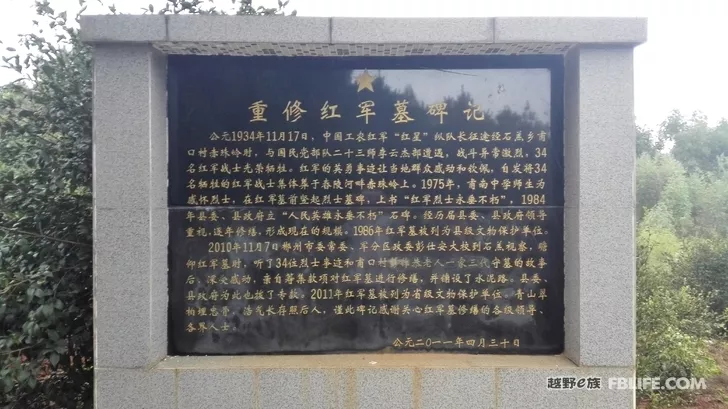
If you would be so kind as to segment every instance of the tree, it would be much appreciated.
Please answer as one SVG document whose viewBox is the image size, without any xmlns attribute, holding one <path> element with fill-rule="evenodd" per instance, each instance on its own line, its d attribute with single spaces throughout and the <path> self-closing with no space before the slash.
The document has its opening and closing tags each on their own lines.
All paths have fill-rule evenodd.
<svg viewBox="0 0 728 409">
<path fill-rule="evenodd" d="M 705 116 L 699 113 L 695 113 L 688 121 L 672 118 L 672 125 L 664 126 L 669 137 L 674 143 L 672 150 L 672 155 L 685 166 L 688 171 L 693 172 L 697 171 L 714 172 L 718 170 L 719 158 L 728 156 L 728 122 L 724 120 L 714 127 L 710 127 Z"/>
<path fill-rule="evenodd" d="M 637 161 L 636 193 L 637 203 L 637 212 L 638 220 L 641 220 L 645 212 L 658 204 L 662 197 L 666 186 L 670 180 L 675 178 L 684 177 L 685 170 L 679 162 L 668 155 L 658 154 L 654 157 L 646 155 L 639 157 Z"/>
<path fill-rule="evenodd" d="M 669 115 L 660 125 L 658 133 L 658 137 L 664 140 L 673 141 L 675 136 L 681 132 L 687 127 L 687 123 L 681 112 L 673 109 Z"/>
<path fill-rule="evenodd" d="M 654 136 L 652 130 L 636 125 L 636 138 L 637 156 L 647 155 L 653 158 L 665 148 L 665 139 L 659 136 Z"/>
<path fill-rule="evenodd" d="M 66 12 L 56 12 L 47 0 L 36 0 L 39 33 L 21 36 L 22 55 L 9 46 L 10 57 L 3 57 L 5 66 L 23 75 L 24 79 L 0 89 L 0 362 L 0 408 L 91 408 L 93 399 L 92 275 L 91 116 L 91 54 L 89 48 L 80 42 L 78 30 L 69 23 Z M 168 0 L 156 13 L 225 14 L 210 3 L 199 0 Z M 253 8 L 251 0 L 232 2 L 238 14 L 281 15 L 288 2 L 279 2 L 279 8 Z M 144 12 L 155 12 L 151 4 Z"/>
</svg>

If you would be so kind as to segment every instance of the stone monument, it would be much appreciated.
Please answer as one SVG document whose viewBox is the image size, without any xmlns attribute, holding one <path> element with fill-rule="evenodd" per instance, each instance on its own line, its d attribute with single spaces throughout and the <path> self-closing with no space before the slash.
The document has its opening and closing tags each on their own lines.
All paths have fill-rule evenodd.
<svg viewBox="0 0 728 409">
<path fill-rule="evenodd" d="M 95 407 L 100 408 L 458 408 L 634 408 L 634 390 L 614 389 L 608 379 L 635 377 L 635 318 L 633 48 L 646 40 L 646 20 L 629 18 L 538 18 L 386 19 L 174 15 L 170 16 L 85 16 L 81 22 L 83 39 L 94 46 Z"/>
</svg>

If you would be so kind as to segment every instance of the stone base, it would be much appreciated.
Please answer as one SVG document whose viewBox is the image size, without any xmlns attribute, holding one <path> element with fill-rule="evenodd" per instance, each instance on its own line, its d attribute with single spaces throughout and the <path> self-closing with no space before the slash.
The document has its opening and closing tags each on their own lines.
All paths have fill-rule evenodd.
<svg viewBox="0 0 728 409">
<path fill-rule="evenodd" d="M 606 409 L 635 408 L 634 390 L 609 390 L 609 377 L 635 377 L 633 368 L 579 367 L 563 356 L 499 356 L 436 354 L 344 354 L 338 355 L 318 355 L 207 357 L 170 357 L 149 370 L 111 369 L 97 369 L 96 409 L 192 409 L 213 408 L 217 409 L 350 408 L 473 408 Z M 601 378 L 601 389 L 548 390 L 547 377 Z"/>
</svg>

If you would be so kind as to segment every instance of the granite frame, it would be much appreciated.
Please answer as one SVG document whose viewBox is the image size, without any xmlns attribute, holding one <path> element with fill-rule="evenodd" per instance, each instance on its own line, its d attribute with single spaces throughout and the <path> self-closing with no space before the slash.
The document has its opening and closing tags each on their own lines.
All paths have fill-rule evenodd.
<svg viewBox="0 0 728 409">
<path fill-rule="evenodd" d="M 198 408 L 373 407 L 406 408 L 474 406 L 485 408 L 537 407 L 552 408 L 634 408 L 634 390 L 609 390 L 606 378 L 635 376 L 635 283 L 634 204 L 635 134 L 633 110 L 633 48 L 646 40 L 646 19 L 625 18 L 535 18 L 395 19 L 222 16 L 116 16 L 82 16 L 81 38 L 94 47 L 94 111 L 93 116 L 95 403 L 97 408 Z M 304 44 L 324 56 L 336 45 L 386 53 L 393 49 L 406 53 L 409 45 L 422 45 L 426 53 L 444 49 L 473 53 L 508 52 L 513 49 L 538 53 L 564 49 L 565 69 L 564 143 L 565 163 L 565 353 L 558 356 L 512 356 L 425 354 L 356 354 L 311 356 L 167 357 L 167 187 L 166 56 L 163 51 L 182 43 L 225 48 L 236 44 Z M 547 376 L 598 376 L 603 379 L 601 391 L 550 391 L 545 388 Z M 433 35 L 432 27 L 444 28 Z"/>
</svg>

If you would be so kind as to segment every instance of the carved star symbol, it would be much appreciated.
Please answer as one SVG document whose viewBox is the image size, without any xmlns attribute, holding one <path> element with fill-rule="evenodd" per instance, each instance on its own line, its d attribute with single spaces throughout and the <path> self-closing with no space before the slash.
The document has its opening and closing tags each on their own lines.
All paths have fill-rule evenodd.
<svg viewBox="0 0 728 409">
<path fill-rule="evenodd" d="M 375 81 L 375 77 L 372 77 L 366 70 L 358 76 L 355 80 L 358 87 L 357 92 L 367 89 L 374 93 L 373 84 L 374 79 Z"/>
</svg>

